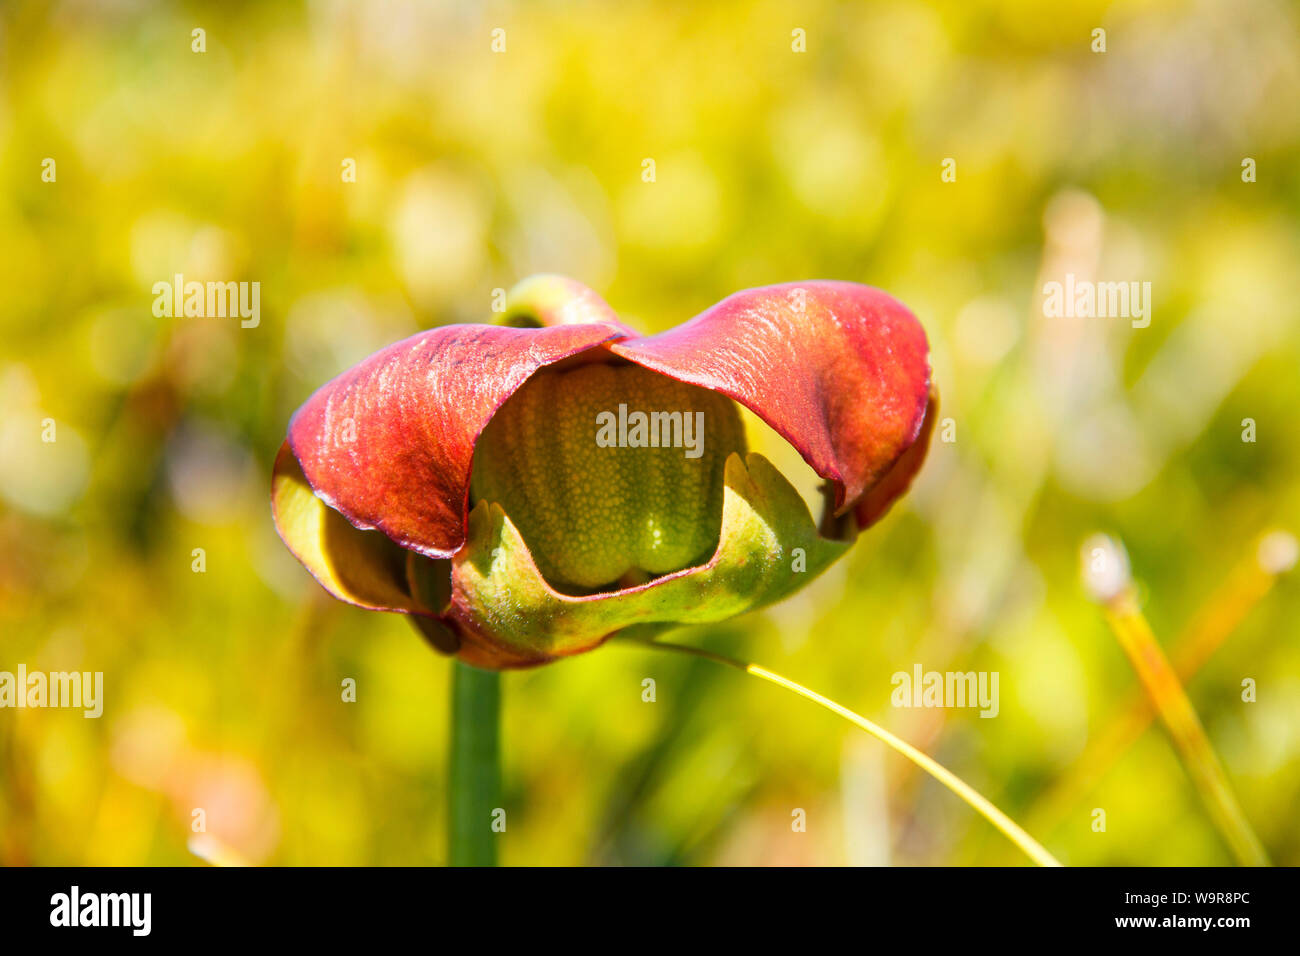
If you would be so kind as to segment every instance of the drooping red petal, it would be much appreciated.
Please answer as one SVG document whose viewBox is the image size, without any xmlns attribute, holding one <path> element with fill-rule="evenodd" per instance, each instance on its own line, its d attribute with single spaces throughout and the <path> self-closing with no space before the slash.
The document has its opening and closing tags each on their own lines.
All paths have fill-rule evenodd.
<svg viewBox="0 0 1300 956">
<path fill-rule="evenodd" d="M 434 557 L 449 557 L 464 543 L 471 467 L 476 439 L 500 405 L 537 370 L 625 334 L 622 328 L 607 324 L 565 325 L 537 329 L 458 324 L 426 331 L 382 349 L 320 388 L 297 410 L 289 426 L 288 442 L 315 494 L 361 529 L 379 528 L 400 545 Z"/>
<path fill-rule="evenodd" d="M 891 468 L 865 493 L 856 506 L 855 517 L 859 528 L 866 528 L 881 518 L 898 498 L 906 492 L 925 460 L 938 410 L 938 392 L 932 385 L 921 430 L 914 443 L 899 457 Z"/>
<path fill-rule="evenodd" d="M 652 337 L 623 341 L 607 347 L 617 355 L 674 378 L 722 392 L 751 409 L 793 445 L 820 476 L 836 483 L 836 514 L 855 507 L 889 472 L 920 435 L 930 390 L 929 348 L 922 326 L 906 307 L 880 290 L 848 282 L 812 281 L 764 287 L 736 293 L 680 326 Z M 864 510 L 870 518 L 883 513 L 883 501 Z"/>
</svg>

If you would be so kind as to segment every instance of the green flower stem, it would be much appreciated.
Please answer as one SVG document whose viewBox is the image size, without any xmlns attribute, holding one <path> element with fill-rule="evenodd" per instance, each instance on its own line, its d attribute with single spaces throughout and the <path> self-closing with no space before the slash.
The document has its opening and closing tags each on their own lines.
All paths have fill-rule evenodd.
<svg viewBox="0 0 1300 956">
<path fill-rule="evenodd" d="M 501 806 L 500 733 L 501 679 L 499 672 L 476 669 L 457 660 L 453 664 L 449 772 L 449 863 L 453 866 L 496 866 L 498 832 L 493 829 L 494 811 Z"/>
</svg>

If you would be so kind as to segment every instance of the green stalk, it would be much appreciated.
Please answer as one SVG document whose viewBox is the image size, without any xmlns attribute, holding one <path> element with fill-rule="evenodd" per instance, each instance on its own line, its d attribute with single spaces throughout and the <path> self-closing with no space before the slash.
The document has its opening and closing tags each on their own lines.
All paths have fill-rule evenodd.
<svg viewBox="0 0 1300 956">
<path fill-rule="evenodd" d="M 498 832 L 493 829 L 494 811 L 501 807 L 500 738 L 501 681 L 499 672 L 476 669 L 457 660 L 453 662 L 449 771 L 449 863 L 453 866 L 496 866 Z"/>
<path fill-rule="evenodd" d="M 988 800 L 950 771 L 919 750 L 857 713 L 801 684 L 756 664 L 739 660 L 688 645 L 666 643 L 651 639 L 627 637 L 623 643 L 692 655 L 716 662 L 784 688 L 834 713 L 873 736 L 932 776 L 986 819 L 1039 866 L 1057 867 L 1061 865 L 1044 847 Z"/>
<path fill-rule="evenodd" d="M 1134 588 L 1129 584 L 1103 605 L 1106 618 L 1129 659 L 1166 729 L 1185 768 L 1202 798 L 1210 817 L 1239 863 L 1246 866 L 1268 866 L 1269 859 L 1238 801 L 1225 772 L 1181 683 L 1159 644 L 1139 606 Z"/>
</svg>

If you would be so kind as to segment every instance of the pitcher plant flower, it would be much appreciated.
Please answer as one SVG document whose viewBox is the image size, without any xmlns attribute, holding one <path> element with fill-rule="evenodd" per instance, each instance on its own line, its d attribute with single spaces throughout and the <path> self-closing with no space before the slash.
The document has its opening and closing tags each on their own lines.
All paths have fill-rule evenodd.
<svg viewBox="0 0 1300 956">
<path fill-rule="evenodd" d="M 295 412 L 274 466 L 274 521 L 287 547 L 332 596 L 356 606 L 407 614 L 437 648 L 481 669 L 528 667 L 592 649 L 620 631 L 642 636 L 678 625 L 716 622 L 782 599 L 818 576 L 905 492 L 924 459 L 936 410 L 925 332 L 908 308 L 880 290 L 839 280 L 792 283 L 738 292 L 670 331 L 644 337 L 629 329 L 594 291 L 567 277 L 535 276 L 512 289 L 500 324 L 440 326 L 387 346 L 320 388 Z M 748 452 L 738 402 L 792 445 L 826 484 L 826 511 L 818 523 L 786 477 L 759 454 Z"/>
</svg>

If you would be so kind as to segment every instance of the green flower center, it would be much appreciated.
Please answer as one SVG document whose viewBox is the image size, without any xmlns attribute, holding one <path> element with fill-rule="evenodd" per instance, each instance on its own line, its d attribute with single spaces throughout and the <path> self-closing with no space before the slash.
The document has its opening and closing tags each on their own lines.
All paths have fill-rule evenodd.
<svg viewBox="0 0 1300 956">
<path fill-rule="evenodd" d="M 581 593 L 629 585 L 704 562 L 711 556 L 719 540 L 723 499 L 723 469 L 729 453 L 746 451 L 743 427 L 737 408 L 727 396 L 674 380 L 631 363 L 595 362 L 567 369 L 536 372 L 497 412 L 476 444 L 470 499 L 498 503 L 521 533 L 541 573 L 558 591 Z"/>
</svg>

